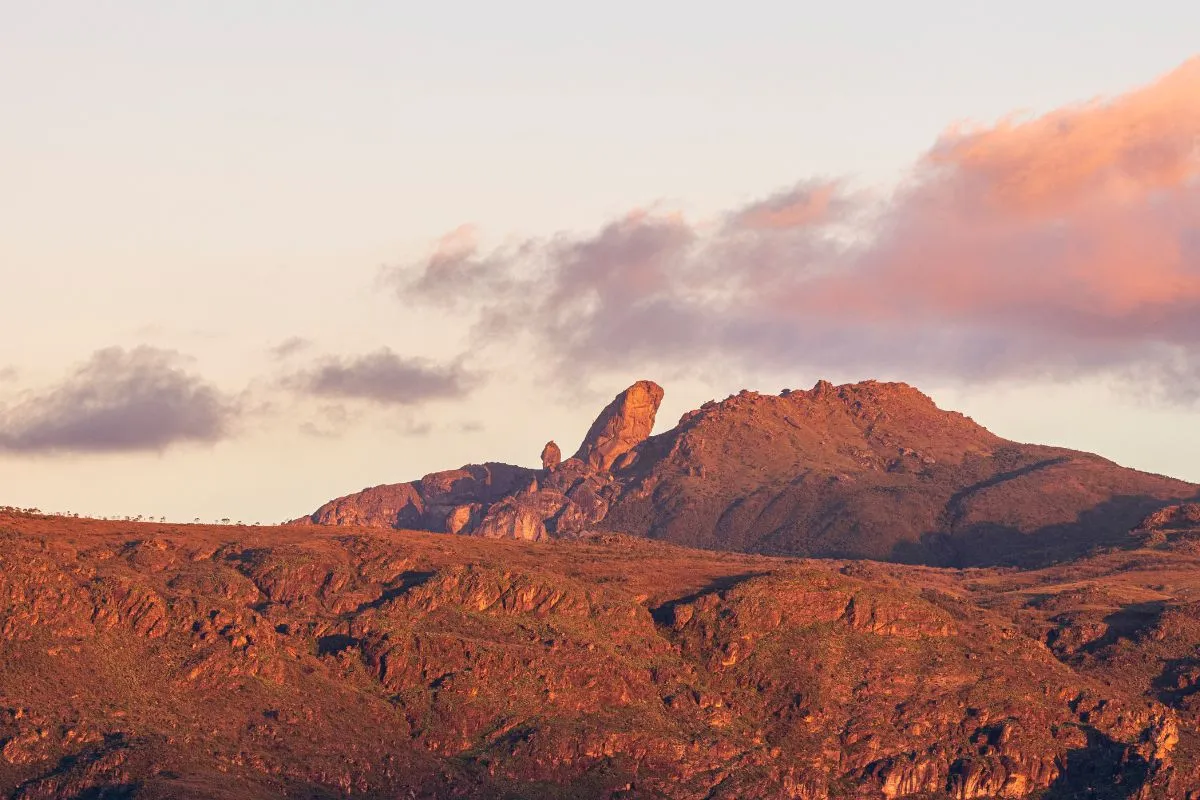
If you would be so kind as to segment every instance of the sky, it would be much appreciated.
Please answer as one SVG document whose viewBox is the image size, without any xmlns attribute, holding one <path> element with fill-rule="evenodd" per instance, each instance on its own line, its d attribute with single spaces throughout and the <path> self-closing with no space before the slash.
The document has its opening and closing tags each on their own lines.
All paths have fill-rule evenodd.
<svg viewBox="0 0 1200 800">
<path fill-rule="evenodd" d="M 534 465 L 547 438 L 571 452 L 604 402 L 635 379 L 654 378 L 668 391 L 657 429 L 669 429 L 683 411 L 746 388 L 767 392 L 870 378 L 903 380 L 1009 438 L 1087 449 L 1131 466 L 1200 481 L 1200 357 L 1200 5 L 1178 2 L 1118 2 L 708 3 L 553 3 L 15 2 L 0 0 L 0 503 L 85 514 L 274 522 L 300 516 L 337 495 L 487 459 Z"/>
</svg>

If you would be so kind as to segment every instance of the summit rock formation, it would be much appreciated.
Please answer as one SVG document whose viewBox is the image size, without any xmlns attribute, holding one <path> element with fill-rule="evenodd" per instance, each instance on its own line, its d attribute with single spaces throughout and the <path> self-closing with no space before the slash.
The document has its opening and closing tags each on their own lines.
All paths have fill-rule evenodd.
<svg viewBox="0 0 1200 800">
<path fill-rule="evenodd" d="M 658 410 L 664 395 L 664 389 L 654 382 L 644 380 L 636 383 L 617 395 L 595 420 L 574 457 L 592 469 L 607 472 L 620 459 L 648 438 L 653 428 Z"/>
<path fill-rule="evenodd" d="M 561 462 L 561 449 L 551 440 L 541 452 L 542 470 L 492 463 L 436 473 L 410 483 L 378 486 L 335 500 L 295 523 L 327 524 L 419 529 L 439 532 L 472 534 L 488 538 L 512 538 L 535 541 L 578 534 L 602 521 L 622 488 L 609 470 L 616 461 L 631 463 L 630 453 L 650 435 L 664 390 L 652 381 L 640 381 L 618 394 L 593 423 L 574 457 Z"/>
<path fill-rule="evenodd" d="M 685 413 L 673 429 L 650 436 L 664 391 L 657 384 L 641 380 L 616 396 L 596 419 L 574 457 L 542 470 L 491 463 L 433 474 L 412 483 L 379 486 L 332 501 L 297 523 L 348 524 L 538 540 L 576 536 L 589 530 L 608 530 L 706 548 L 778 555 L 852 557 L 946 566 L 1043 565 L 1128 541 L 1128 531 L 1156 509 L 1197 497 L 1200 486 L 1128 469 L 1086 452 L 1006 441 L 959 413 L 939 409 L 929 397 L 907 384 L 868 382 L 836 386 L 821 380 L 811 389 L 771 395 L 745 391 Z"/>
</svg>

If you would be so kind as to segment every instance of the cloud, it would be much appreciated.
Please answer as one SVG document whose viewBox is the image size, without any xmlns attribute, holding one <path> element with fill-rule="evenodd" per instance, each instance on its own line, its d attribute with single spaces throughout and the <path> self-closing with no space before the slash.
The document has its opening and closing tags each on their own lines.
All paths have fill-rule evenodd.
<svg viewBox="0 0 1200 800">
<path fill-rule="evenodd" d="M 277 360 L 283 360 L 298 354 L 311 348 L 312 344 L 311 340 L 297 336 L 292 336 L 269 349 L 269 353 L 271 357 Z"/>
<path fill-rule="evenodd" d="M 310 368 L 293 373 L 284 380 L 285 385 L 299 392 L 327 399 L 356 399 L 391 405 L 413 405 L 433 400 L 463 397 L 474 383 L 474 377 L 458 364 L 440 365 L 418 358 L 402 358 L 386 347 L 373 353 L 349 358 L 326 357 Z"/>
<path fill-rule="evenodd" d="M 27 397 L 14 406 L 0 408 L 0 450 L 24 453 L 160 451 L 173 444 L 185 442 L 215 442 L 225 437 L 238 412 L 236 404 L 209 384 L 181 368 L 182 357 L 177 352 L 142 346 L 131 350 L 115 347 L 100 350 L 58 385 Z"/>
<path fill-rule="evenodd" d="M 764 200 L 749 205 L 734 213 L 729 221 L 733 227 L 749 230 L 783 230 L 811 225 L 842 218 L 852 206 L 842 194 L 841 187 L 837 182 L 810 182 L 779 192 Z"/>
<path fill-rule="evenodd" d="M 809 180 L 701 224 L 662 212 L 634 212 L 588 235 L 563 234 L 483 252 L 469 226 L 444 238 L 426 261 L 395 268 L 388 278 L 404 300 L 451 307 L 472 318 L 479 346 L 507 346 L 526 339 L 557 373 L 577 379 L 596 369 L 635 371 L 711 359 L 758 368 L 804 368 L 983 381 L 1022 377 L 1066 379 L 1103 373 L 1134 374 L 1166 391 L 1193 397 L 1200 388 L 1200 317 L 1200 64 L 1197 57 L 1155 83 L 1122 96 L 1060 109 L 1040 117 L 947 132 L 916 163 L 898 190 L 881 200 L 851 191 L 845 181 Z"/>
<path fill-rule="evenodd" d="M 322 404 L 317 410 L 313 419 L 306 420 L 299 425 L 299 430 L 307 435 L 319 438 L 335 438 L 343 435 L 352 424 L 357 421 L 355 415 L 341 403 Z"/>
</svg>

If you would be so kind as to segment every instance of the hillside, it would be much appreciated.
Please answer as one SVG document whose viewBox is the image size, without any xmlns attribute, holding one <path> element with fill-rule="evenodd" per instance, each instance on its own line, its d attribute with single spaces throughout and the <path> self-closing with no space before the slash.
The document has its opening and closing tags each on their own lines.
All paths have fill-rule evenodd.
<svg viewBox="0 0 1200 800">
<path fill-rule="evenodd" d="M 184 526 L 0 516 L 0 795 L 14 798 L 111 797 L 162 798 L 775 798 L 1178 798 L 1200 783 L 1199 627 L 1200 549 L 1190 530 L 1174 530 L 1150 543 L 1141 532 L 1124 548 L 1044 571 L 948 570 L 860 561 L 810 561 L 692 550 L 612 533 L 534 543 L 360 528 Z"/>
<path fill-rule="evenodd" d="M 775 397 L 746 391 L 685 414 L 674 429 L 649 437 L 663 389 L 643 380 L 618 395 L 600 415 L 574 458 L 544 464 L 542 470 L 488 462 L 430 475 L 412 483 L 384 485 L 336 499 L 297 523 L 360 525 L 530 539 L 569 537 L 597 527 L 698 547 L 780 555 L 866 558 L 941 566 L 1043 565 L 1085 554 L 1090 548 L 1122 542 L 1127 531 L 1154 509 L 1197 496 L 1200 486 L 1128 469 L 1093 454 L 1003 440 L 959 413 L 941 410 L 925 395 L 906 384 L 867 382 L 836 387 L 821 381 L 810 391 L 787 391 Z"/>
</svg>

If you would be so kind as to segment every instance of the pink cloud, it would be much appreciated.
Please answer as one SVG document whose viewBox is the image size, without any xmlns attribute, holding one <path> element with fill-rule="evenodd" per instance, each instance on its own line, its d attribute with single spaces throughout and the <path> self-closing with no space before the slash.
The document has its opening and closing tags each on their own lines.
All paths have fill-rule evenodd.
<svg viewBox="0 0 1200 800">
<path fill-rule="evenodd" d="M 733 218 L 734 225 L 751 230 L 766 230 L 804 227 L 829 221 L 844 212 L 844 205 L 841 201 L 841 186 L 835 182 L 801 183 L 790 190 L 783 191 L 740 210 Z"/>
<path fill-rule="evenodd" d="M 1052 215 L 1106 203 L 1138 202 L 1150 190 L 1179 188 L 1196 177 L 1200 147 L 1200 61 L 1198 56 L 1152 85 L 1116 98 L 1061 109 L 1025 123 L 1005 122 L 993 128 L 972 133 L 946 134 L 926 159 L 928 166 L 946 165 L 974 191 L 972 199 L 1006 212 Z"/>
</svg>

